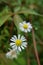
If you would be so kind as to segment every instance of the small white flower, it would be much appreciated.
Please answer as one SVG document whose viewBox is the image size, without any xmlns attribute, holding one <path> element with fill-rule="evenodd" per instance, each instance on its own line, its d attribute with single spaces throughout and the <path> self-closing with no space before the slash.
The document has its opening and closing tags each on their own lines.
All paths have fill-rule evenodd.
<svg viewBox="0 0 43 65">
<path fill-rule="evenodd" d="M 15 50 L 13 49 L 14 50 L 10 50 L 10 51 L 6 53 L 6 57 L 10 59 L 17 58 L 17 54 Z"/>
<path fill-rule="evenodd" d="M 26 33 L 31 31 L 32 27 L 32 26 L 29 21 L 28 23 L 25 21 L 21 23 L 19 23 L 19 26 L 20 30 L 26 32 Z"/>
<path fill-rule="evenodd" d="M 10 46 L 18 52 L 20 51 L 21 53 L 21 50 L 25 48 L 26 46 L 27 48 L 27 43 L 25 37 L 24 36 L 20 36 L 20 33 L 17 38 L 15 35 L 11 38 L 12 43 L 11 41 Z"/>
</svg>

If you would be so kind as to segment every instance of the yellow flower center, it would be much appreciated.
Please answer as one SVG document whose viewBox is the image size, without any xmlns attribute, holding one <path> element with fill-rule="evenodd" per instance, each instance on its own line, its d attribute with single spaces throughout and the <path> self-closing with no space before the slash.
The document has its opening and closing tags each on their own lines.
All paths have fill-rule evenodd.
<svg viewBox="0 0 43 65">
<path fill-rule="evenodd" d="M 22 40 L 18 39 L 15 41 L 15 42 L 17 46 L 21 46 Z"/>
<path fill-rule="evenodd" d="M 23 26 L 24 29 L 27 29 L 28 27 L 27 23 L 26 25 L 25 23 Z"/>
</svg>

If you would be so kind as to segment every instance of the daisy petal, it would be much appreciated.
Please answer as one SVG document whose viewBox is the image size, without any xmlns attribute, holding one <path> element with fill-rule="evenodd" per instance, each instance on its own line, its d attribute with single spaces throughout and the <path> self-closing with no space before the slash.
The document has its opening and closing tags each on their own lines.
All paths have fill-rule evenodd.
<svg viewBox="0 0 43 65">
<path fill-rule="evenodd" d="M 32 30 L 28 29 L 26 29 L 30 32 Z"/>
<path fill-rule="evenodd" d="M 13 37 L 9 40 L 14 41 L 15 41 L 15 39 Z"/>
<path fill-rule="evenodd" d="M 10 52 L 7 52 L 6 55 L 7 58 L 10 58 L 11 55 Z"/>
<path fill-rule="evenodd" d="M 23 48 L 25 47 L 21 46 L 22 49 L 25 49 Z"/>
<path fill-rule="evenodd" d="M 25 37 L 23 35 L 21 38 L 22 41 L 26 41 Z"/>
<path fill-rule="evenodd" d="M 20 27 L 20 30 L 24 31 L 24 28 L 22 27 Z"/>
<path fill-rule="evenodd" d="M 14 38 L 17 39 L 16 35 L 14 35 Z"/>
<path fill-rule="evenodd" d="M 13 47 L 12 45 L 12 49 L 15 49 L 16 51 L 17 47 L 15 44 Z"/>
<path fill-rule="evenodd" d="M 20 28 L 22 26 L 24 25 L 21 23 L 19 23 Z"/>
<path fill-rule="evenodd" d="M 19 47 L 18 48 L 18 49 L 21 53 L 21 48 Z"/>
<path fill-rule="evenodd" d="M 23 31 L 27 33 L 27 30 L 26 29 Z"/>
<path fill-rule="evenodd" d="M 22 46 L 27 47 L 27 43 L 25 41 L 24 43 L 23 41 Z"/>
<path fill-rule="evenodd" d="M 18 39 L 20 39 L 20 33 L 18 36 Z"/>
<path fill-rule="evenodd" d="M 9 40 L 13 41 L 15 40 L 11 39 Z"/>
<path fill-rule="evenodd" d="M 26 21 L 21 22 L 24 24 L 26 24 Z"/>
<path fill-rule="evenodd" d="M 32 29 L 32 26 L 30 24 L 29 28 Z"/>
<path fill-rule="evenodd" d="M 14 45 L 16 43 L 10 43 L 10 46 Z"/>
</svg>

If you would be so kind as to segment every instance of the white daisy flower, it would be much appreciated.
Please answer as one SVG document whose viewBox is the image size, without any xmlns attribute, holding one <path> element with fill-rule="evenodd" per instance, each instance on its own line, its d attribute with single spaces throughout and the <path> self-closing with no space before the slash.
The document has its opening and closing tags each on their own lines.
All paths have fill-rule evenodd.
<svg viewBox="0 0 43 65">
<path fill-rule="evenodd" d="M 10 59 L 17 58 L 17 54 L 15 50 L 13 49 L 14 50 L 10 50 L 10 51 L 6 53 L 6 57 Z"/>
<path fill-rule="evenodd" d="M 32 27 L 32 26 L 29 21 L 28 23 L 25 21 L 21 23 L 19 23 L 19 26 L 20 30 L 25 32 L 26 33 L 31 31 Z"/>
<path fill-rule="evenodd" d="M 17 38 L 15 35 L 11 38 L 12 43 L 11 41 L 10 46 L 18 52 L 20 51 L 21 53 L 21 50 L 25 48 L 26 46 L 27 48 L 27 43 L 25 37 L 24 36 L 20 36 L 20 33 Z"/>
</svg>

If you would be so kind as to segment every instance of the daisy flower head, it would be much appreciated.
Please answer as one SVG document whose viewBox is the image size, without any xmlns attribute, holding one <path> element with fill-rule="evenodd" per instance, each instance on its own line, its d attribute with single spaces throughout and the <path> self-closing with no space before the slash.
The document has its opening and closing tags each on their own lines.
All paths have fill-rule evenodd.
<svg viewBox="0 0 43 65">
<path fill-rule="evenodd" d="M 26 46 L 27 48 L 27 43 L 25 37 L 20 35 L 20 33 L 17 38 L 15 34 L 11 39 L 12 43 L 11 41 L 10 46 L 13 48 L 11 49 L 15 49 L 17 52 L 21 52 L 21 50 L 25 48 Z"/>
<path fill-rule="evenodd" d="M 32 24 L 31 26 L 30 22 L 23 21 L 22 23 L 19 23 L 19 26 L 20 30 L 26 33 L 31 31 L 32 27 Z"/>
<path fill-rule="evenodd" d="M 10 51 L 6 53 L 6 57 L 10 59 L 17 58 L 17 54 L 15 50 L 13 49 L 14 50 L 10 50 Z"/>
</svg>

